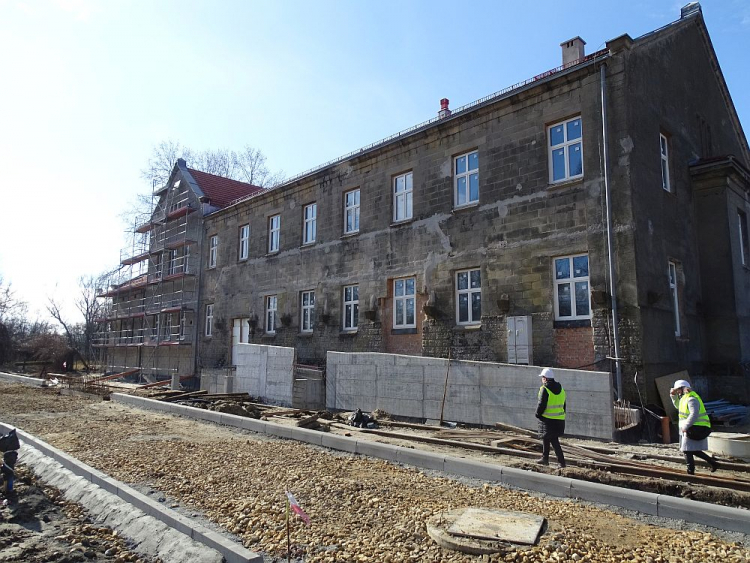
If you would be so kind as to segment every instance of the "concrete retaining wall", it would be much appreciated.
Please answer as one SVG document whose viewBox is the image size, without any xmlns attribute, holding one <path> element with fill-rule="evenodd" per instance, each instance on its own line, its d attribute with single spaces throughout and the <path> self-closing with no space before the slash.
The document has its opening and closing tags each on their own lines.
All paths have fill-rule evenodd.
<svg viewBox="0 0 750 563">
<path fill-rule="evenodd" d="M 293 348 L 242 343 L 233 344 L 236 369 L 233 376 L 227 374 L 225 370 L 202 370 L 201 379 L 201 388 L 213 392 L 244 392 L 268 402 L 288 406 L 292 405 L 293 397 L 295 352 Z"/>
<path fill-rule="evenodd" d="M 439 419 L 449 361 L 444 359 L 374 353 L 349 353 L 327 352 L 326 405 L 328 409 L 371 411 L 381 409 L 394 415 L 424 419 Z M 541 368 L 532 366 L 453 360 L 450 366 L 443 420 L 490 426 L 500 422 L 533 429 L 538 426 L 534 415 L 540 381 L 538 375 Z M 611 440 L 614 426 L 612 403 L 613 391 L 610 373 L 562 369 L 555 368 L 556 379 L 565 387 L 567 395 L 566 434 Z"/>
</svg>

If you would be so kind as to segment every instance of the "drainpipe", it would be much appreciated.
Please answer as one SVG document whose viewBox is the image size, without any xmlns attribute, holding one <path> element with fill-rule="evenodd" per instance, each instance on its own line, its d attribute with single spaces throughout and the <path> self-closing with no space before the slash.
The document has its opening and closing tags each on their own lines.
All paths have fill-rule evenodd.
<svg viewBox="0 0 750 563">
<path fill-rule="evenodd" d="M 608 135 L 606 101 L 606 64 L 602 63 L 600 69 L 601 87 L 601 107 L 603 154 L 604 177 L 606 208 L 606 220 L 608 263 L 609 273 L 612 317 L 616 379 L 616 391 L 618 400 L 622 398 L 622 376 L 619 346 L 618 311 L 616 293 L 616 277 L 614 263 L 611 196 L 609 179 L 608 152 Z"/>
</svg>

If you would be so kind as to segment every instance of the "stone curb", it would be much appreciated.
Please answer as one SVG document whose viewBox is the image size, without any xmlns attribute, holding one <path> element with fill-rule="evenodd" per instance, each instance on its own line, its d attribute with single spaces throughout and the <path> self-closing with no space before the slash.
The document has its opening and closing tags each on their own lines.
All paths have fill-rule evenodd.
<svg viewBox="0 0 750 563">
<path fill-rule="evenodd" d="M 44 380 L 37 378 L 16 375 L 0 372 L 0 381 L 6 381 L 12 383 L 16 383 L 33 386 L 41 387 Z"/>
<path fill-rule="evenodd" d="M 32 446 L 48 457 L 52 458 L 74 474 L 115 495 L 129 504 L 200 543 L 220 553 L 227 563 L 263 563 L 263 557 L 224 537 L 166 507 L 132 488 L 83 463 L 41 440 L 17 428 L 18 436 L 22 441 Z M 0 432 L 7 433 L 13 426 L 0 422 Z"/>
<path fill-rule="evenodd" d="M 729 531 L 750 533 L 750 511 L 702 502 L 540 473 L 421 451 L 414 449 L 362 440 L 352 437 L 328 435 L 320 432 L 302 432 L 298 429 L 266 421 L 262 421 L 229 415 L 222 415 L 221 420 L 223 424 L 322 446 L 333 449 L 375 457 L 397 463 L 403 463 L 425 469 L 436 470 L 471 478 L 495 482 L 558 497 L 610 505 L 662 517 L 681 520 Z M 110 400 L 142 408 L 183 415 L 202 420 L 215 421 L 217 413 L 193 407 L 182 406 L 130 395 L 113 393 Z"/>
</svg>

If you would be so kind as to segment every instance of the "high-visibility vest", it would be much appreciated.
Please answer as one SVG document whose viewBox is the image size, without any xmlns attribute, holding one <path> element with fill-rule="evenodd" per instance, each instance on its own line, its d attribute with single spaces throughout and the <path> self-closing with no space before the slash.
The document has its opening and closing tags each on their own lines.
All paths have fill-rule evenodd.
<svg viewBox="0 0 750 563">
<path fill-rule="evenodd" d="M 566 400 L 566 395 L 565 390 L 561 388 L 560 393 L 556 395 L 549 390 L 546 386 L 541 386 L 539 392 L 539 396 L 546 391 L 547 393 L 547 404 L 545 409 L 541 416 L 547 418 L 557 420 L 565 420 L 565 411 L 564 407 Z"/>
<path fill-rule="evenodd" d="M 710 420 L 702 400 L 698 394 L 691 390 L 690 392 L 681 396 L 679 403 L 679 421 L 686 420 L 690 414 L 688 406 L 688 402 L 689 398 L 694 397 L 699 402 L 699 413 L 698 417 L 694 423 L 695 426 L 702 426 L 711 427 Z"/>
</svg>

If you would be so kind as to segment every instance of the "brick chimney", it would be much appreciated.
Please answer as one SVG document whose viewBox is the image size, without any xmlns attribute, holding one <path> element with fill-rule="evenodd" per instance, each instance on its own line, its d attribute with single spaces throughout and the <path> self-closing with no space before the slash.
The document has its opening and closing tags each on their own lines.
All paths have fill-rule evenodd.
<svg viewBox="0 0 750 563">
<path fill-rule="evenodd" d="M 441 109 L 438 113 L 438 117 L 441 119 L 447 118 L 451 115 L 451 111 L 448 106 L 449 106 L 449 99 L 444 98 L 440 100 Z"/>
<path fill-rule="evenodd" d="M 560 44 L 562 51 L 562 63 L 564 67 L 569 67 L 585 57 L 585 41 L 578 36 Z"/>
</svg>

